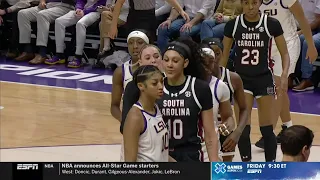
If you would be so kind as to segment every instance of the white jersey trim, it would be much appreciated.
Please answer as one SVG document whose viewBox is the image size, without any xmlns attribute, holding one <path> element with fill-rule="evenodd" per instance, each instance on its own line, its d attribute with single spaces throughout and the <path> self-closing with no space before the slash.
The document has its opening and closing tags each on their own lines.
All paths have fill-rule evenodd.
<svg viewBox="0 0 320 180">
<path fill-rule="evenodd" d="M 267 17 L 268 19 L 267 15 L 264 15 L 264 27 L 267 34 L 271 39 L 272 37 L 272 36 L 269 31 L 268 28 L 267 21 Z"/>
<path fill-rule="evenodd" d="M 255 27 L 255 28 L 259 28 L 261 25 L 264 18 L 264 14 L 262 12 L 261 15 L 259 22 Z M 240 20 L 243 27 L 246 28 L 247 28 L 247 27 L 244 21 L 244 16 L 242 13 L 240 16 Z"/>
<path fill-rule="evenodd" d="M 228 84 L 228 88 L 229 86 L 232 92 L 232 94 L 234 94 L 234 90 L 231 79 L 230 71 L 228 69 L 224 69 L 226 70 L 225 74 L 226 73 Z"/>
<path fill-rule="evenodd" d="M 195 87 L 195 80 L 197 79 L 193 77 L 191 83 L 191 88 L 194 99 L 199 108 L 202 109 L 202 107 L 196 95 L 195 89 L 194 85 Z"/>
<path fill-rule="evenodd" d="M 240 16 L 237 16 L 235 22 L 232 35 L 233 37 L 234 38 L 237 28 Z"/>
</svg>

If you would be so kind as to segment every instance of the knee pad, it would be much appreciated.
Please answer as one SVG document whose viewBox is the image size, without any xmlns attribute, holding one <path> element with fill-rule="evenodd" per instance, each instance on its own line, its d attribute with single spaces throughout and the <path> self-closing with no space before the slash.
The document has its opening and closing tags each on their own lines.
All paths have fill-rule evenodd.
<svg viewBox="0 0 320 180">
<path fill-rule="evenodd" d="M 275 136 L 274 132 L 273 131 L 273 126 L 271 125 L 267 126 L 260 127 L 260 131 L 263 137 L 266 137 Z"/>
</svg>

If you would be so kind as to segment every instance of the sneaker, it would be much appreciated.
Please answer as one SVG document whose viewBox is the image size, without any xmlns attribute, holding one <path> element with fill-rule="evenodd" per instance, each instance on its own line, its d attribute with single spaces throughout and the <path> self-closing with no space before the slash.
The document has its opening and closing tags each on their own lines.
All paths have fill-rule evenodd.
<svg viewBox="0 0 320 180">
<path fill-rule="evenodd" d="M 305 91 L 312 90 L 314 89 L 314 85 L 312 81 L 308 79 L 303 79 L 305 80 L 302 80 L 300 84 L 297 86 L 293 87 L 293 89 L 292 90 L 297 92 L 301 92 Z"/>
<path fill-rule="evenodd" d="M 45 62 L 45 64 L 51 65 L 60 64 L 64 64 L 65 63 L 65 59 L 61 59 L 56 56 L 54 56 L 50 59 L 47 59 Z"/>
<path fill-rule="evenodd" d="M 67 67 L 72 68 L 78 68 L 82 66 L 82 60 L 77 58 L 75 58 L 71 61 L 69 61 Z"/>
<path fill-rule="evenodd" d="M 105 69 L 106 68 L 104 63 L 102 61 L 98 60 L 97 61 L 92 67 L 92 68 L 97 69 Z"/>
<path fill-rule="evenodd" d="M 281 125 L 282 129 L 279 133 L 276 138 L 277 138 L 277 143 L 279 143 L 280 145 L 281 141 L 281 137 L 283 133 L 283 131 L 288 127 L 283 125 L 282 126 Z"/>
<path fill-rule="evenodd" d="M 260 139 L 260 140 L 255 143 L 255 146 L 259 148 L 264 149 L 264 140 L 262 136 Z"/>
<path fill-rule="evenodd" d="M 97 59 L 99 60 L 104 59 L 104 58 L 109 56 L 113 54 L 114 52 L 114 48 L 112 48 L 106 51 L 104 50 L 100 52 L 99 53 Z"/>
</svg>

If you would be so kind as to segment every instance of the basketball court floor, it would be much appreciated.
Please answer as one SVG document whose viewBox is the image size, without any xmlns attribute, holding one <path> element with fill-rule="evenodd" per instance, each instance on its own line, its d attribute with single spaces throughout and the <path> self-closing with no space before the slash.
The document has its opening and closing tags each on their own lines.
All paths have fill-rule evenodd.
<svg viewBox="0 0 320 180">
<path fill-rule="evenodd" d="M 55 162 L 78 161 L 119 161 L 121 135 L 119 131 L 119 122 L 111 116 L 110 111 L 112 72 L 99 70 L 93 70 L 89 67 L 71 70 L 62 65 L 52 66 L 31 66 L 26 63 L 17 63 L 11 60 L 0 58 L 0 128 L 0 161 L 4 162 L 15 161 L 33 161 L 46 162 L 51 161 Z M 310 161 L 320 161 L 320 157 L 317 153 L 320 149 L 320 100 L 320 90 L 301 93 L 290 93 L 292 117 L 294 124 L 302 124 L 312 129 L 315 133 L 315 139 L 311 154 Z M 255 108 L 252 113 L 252 144 L 260 138 L 260 133 L 257 124 L 257 112 Z M 264 152 L 252 145 L 253 161 L 264 161 Z M 277 160 L 281 160 L 282 156 L 279 147 Z M 240 161 L 239 152 L 233 161 Z M 276 132 L 280 131 L 279 127 Z"/>
</svg>

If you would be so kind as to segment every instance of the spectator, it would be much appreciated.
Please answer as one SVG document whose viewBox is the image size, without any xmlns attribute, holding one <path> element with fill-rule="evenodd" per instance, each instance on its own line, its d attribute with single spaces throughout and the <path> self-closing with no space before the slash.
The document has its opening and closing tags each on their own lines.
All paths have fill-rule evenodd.
<svg viewBox="0 0 320 180">
<path fill-rule="evenodd" d="M 215 6 L 215 0 L 182 0 L 182 5 L 184 6 L 186 13 L 190 16 L 191 21 L 187 21 L 184 19 L 178 18 L 179 14 L 176 11 L 172 10 L 170 15 L 168 19 L 159 26 L 158 31 L 158 39 L 157 37 L 158 46 L 162 52 L 164 52 L 169 41 L 169 39 L 180 34 L 180 36 L 194 36 L 199 34 L 202 20 L 205 19 L 213 14 L 214 4 Z"/>
<path fill-rule="evenodd" d="M 216 12 L 215 13 L 212 17 L 207 19 L 202 22 L 201 27 L 200 36 L 201 40 L 212 37 L 215 38 L 223 39 L 224 33 L 224 29 L 226 22 L 234 18 L 242 13 L 242 9 L 241 2 L 240 0 L 221 0 Z"/>
<path fill-rule="evenodd" d="M 127 21 L 127 26 L 128 32 L 130 32 L 135 29 L 144 29 L 148 31 L 151 35 L 152 36 L 150 40 L 151 44 L 156 38 L 156 34 L 157 24 L 155 13 L 155 10 L 156 0 L 129 0 L 129 3 L 130 7 L 128 16 Z M 182 8 L 177 1 L 178 0 L 166 0 L 171 6 L 175 8 L 184 19 L 189 20 L 189 17 Z M 110 38 L 113 39 L 117 36 L 117 20 L 116 18 L 112 20 L 111 29 L 109 33 L 110 34 Z M 121 8 L 125 0 L 117 0 L 113 13 L 113 17 L 119 17 L 120 12 L 120 8 Z"/>
<path fill-rule="evenodd" d="M 17 19 L 17 15 L 19 10 L 30 7 L 31 6 L 31 2 L 35 2 L 39 0 L 8 0 L 2 2 L 2 6 L 4 4 L 4 6 L 0 8 L 0 26 L 3 20 L 4 22 L 8 20 L 12 21 L 12 27 L 9 31 L 8 27 L 7 27 L 5 36 L 10 37 L 9 40 L 9 44 L 8 51 L 6 55 L 9 58 L 14 58 L 18 56 L 19 50 L 18 51 L 19 43 L 19 31 Z M 2 41 L 0 42 L 4 42 L 6 41 Z M 8 3 L 4 3 L 5 2 L 6 2 Z"/>
<path fill-rule="evenodd" d="M 302 80 L 299 85 L 293 87 L 293 91 L 297 91 L 299 92 L 303 91 L 312 90 L 314 89 L 314 85 L 312 81 L 311 80 L 313 70 L 313 66 L 308 57 L 306 57 L 308 49 L 307 42 L 305 39 L 305 37 L 302 33 L 302 31 L 299 31 L 300 38 L 301 44 L 301 68 L 300 68 L 302 73 L 301 78 L 302 76 Z M 320 48 L 320 35 L 319 31 L 320 23 L 320 0 L 310 1 L 300 0 L 301 5 L 304 11 L 304 13 L 310 25 L 310 27 L 313 33 L 313 40 L 316 47 L 319 52 Z"/>
<path fill-rule="evenodd" d="M 54 22 L 54 20 L 66 14 L 74 8 L 74 0 L 40 0 L 39 7 L 33 7 L 19 11 L 18 16 L 18 23 L 20 35 L 19 38 L 20 44 L 24 44 L 24 52 L 20 56 L 15 59 L 18 61 L 29 61 L 30 64 L 42 64 L 47 58 L 46 53 L 49 31 L 50 24 Z M 34 56 L 31 44 L 31 22 L 37 22 L 37 40 L 36 44 L 39 48 L 39 55 Z"/>
<path fill-rule="evenodd" d="M 64 47 L 65 35 L 66 27 L 68 27 L 76 24 L 76 48 L 75 57 L 73 60 L 69 61 L 67 66 L 71 68 L 79 68 L 82 64 L 82 56 L 86 38 L 86 28 L 91 25 L 95 22 L 100 18 L 100 13 L 96 11 L 98 7 L 106 4 L 106 0 L 77 0 L 76 5 L 76 11 L 71 11 L 55 20 L 55 31 L 56 51 L 56 55 L 51 58 L 46 60 L 45 63 L 51 65 L 60 63 L 61 64 L 65 63 L 64 51 L 65 45 Z"/>
<path fill-rule="evenodd" d="M 108 56 L 113 54 L 114 50 L 114 48 L 110 41 L 109 34 L 111 23 L 113 18 L 112 17 L 112 13 L 114 6 L 114 1 L 116 0 L 107 0 L 107 2 L 106 6 L 101 8 L 102 14 L 101 12 L 100 32 L 100 52 L 99 52 L 96 64 L 93 66 L 96 68 L 105 68 L 105 67 L 104 63 L 100 61 L 102 59 Z M 123 6 L 122 7 L 118 20 L 118 27 L 122 26 L 126 23 L 129 10 L 129 5 L 128 0 L 126 0 Z M 109 2 L 112 1 L 111 3 Z"/>
<path fill-rule="evenodd" d="M 169 17 L 169 14 L 172 8 L 169 3 L 168 3 L 163 0 L 156 0 L 155 16 L 156 16 L 157 21 L 157 25 L 159 25 Z"/>
<path fill-rule="evenodd" d="M 290 127 L 285 130 L 281 137 L 281 149 L 283 153 L 283 160 L 281 161 L 288 162 L 305 162 L 307 161 L 309 157 L 314 135 L 312 131 L 306 127 L 301 125 L 295 125 Z"/>
</svg>

